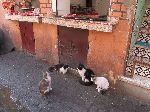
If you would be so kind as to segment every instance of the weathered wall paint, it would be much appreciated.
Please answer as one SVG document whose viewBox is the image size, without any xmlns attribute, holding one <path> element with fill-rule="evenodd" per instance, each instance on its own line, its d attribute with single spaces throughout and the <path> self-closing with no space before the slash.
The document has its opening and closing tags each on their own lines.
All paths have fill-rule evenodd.
<svg viewBox="0 0 150 112">
<path fill-rule="evenodd" d="M 20 33 L 19 26 L 18 22 L 14 21 L 11 21 L 5 20 L 4 16 L 6 12 L 5 11 L 2 7 L 1 2 L 0 3 L 0 27 L 4 32 L 4 34 L 5 38 L 4 36 L 5 42 L 4 49 L 6 50 L 10 50 L 15 46 L 17 50 L 21 50 L 22 48 L 22 44 L 21 37 Z"/>
<path fill-rule="evenodd" d="M 59 60 L 58 60 L 57 37 L 57 27 L 56 25 L 52 25 L 44 24 L 33 23 L 33 27 L 35 42 L 35 49 L 36 57 L 37 57 L 44 60 L 48 61 L 50 63 L 58 63 Z M 8 48 L 9 52 L 14 46 L 16 49 L 17 50 L 22 50 L 22 43 L 20 31 L 19 24 L 20 23 L 16 21 L 6 20 L 5 20 L 4 16 L 6 12 L 2 7 L 0 2 L 0 28 L 4 31 L 5 39 L 5 47 L 6 51 Z"/>
<path fill-rule="evenodd" d="M 110 70 L 114 71 L 115 75 L 120 75 L 124 74 L 124 71 L 126 59 L 128 48 L 128 43 L 130 39 L 129 36 L 131 29 L 131 25 L 128 20 L 121 20 L 120 19 L 119 24 L 115 25 L 112 33 L 108 33 L 93 31 L 89 31 L 89 38 L 88 36 L 89 42 L 89 48 L 87 62 L 88 62 L 88 66 L 92 68 L 96 73 L 98 75 L 100 75 L 106 73 Z M 59 63 L 58 50 L 57 29 L 57 25 L 41 24 L 35 23 L 33 24 L 33 28 L 35 39 L 35 47 L 36 57 L 40 58 L 49 62 L 50 63 Z M 18 22 L 5 20 L 4 17 L 5 13 L 0 3 L 0 27 L 5 27 L 5 34 L 8 34 L 9 40 L 12 40 L 14 45 L 15 45 L 18 50 L 21 50 L 22 45 Z"/>
<path fill-rule="evenodd" d="M 137 8 L 135 16 L 135 23 L 133 28 L 133 32 L 132 35 L 130 48 L 132 48 L 134 46 L 138 36 L 140 26 L 142 22 L 142 18 L 144 14 L 144 8 L 145 0 L 138 0 Z"/>
<path fill-rule="evenodd" d="M 58 63 L 58 51 L 57 44 L 58 46 L 57 35 L 57 27 L 56 25 L 42 24 L 34 23 L 33 26 L 34 33 L 35 39 L 35 49 L 36 55 L 37 57 L 49 62 L 49 63 L 54 64 Z"/>
<path fill-rule="evenodd" d="M 125 63 L 127 53 L 128 43 L 129 38 L 128 37 L 129 35 L 130 25 L 129 25 L 127 20 L 120 20 L 118 25 L 116 25 L 116 27 L 112 33 L 108 33 L 92 31 L 89 31 L 89 44 L 88 61 L 88 66 L 93 69 L 96 73 L 99 76 L 105 73 L 107 73 L 111 70 L 112 71 L 117 75 L 121 75 L 124 73 Z"/>
</svg>

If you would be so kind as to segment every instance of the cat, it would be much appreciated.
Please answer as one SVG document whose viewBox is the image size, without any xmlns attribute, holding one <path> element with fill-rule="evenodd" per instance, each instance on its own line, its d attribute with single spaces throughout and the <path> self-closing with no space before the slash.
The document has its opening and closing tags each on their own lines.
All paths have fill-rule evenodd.
<svg viewBox="0 0 150 112">
<path fill-rule="evenodd" d="M 104 77 L 92 77 L 91 80 L 92 81 L 97 85 L 97 88 L 95 89 L 99 90 L 97 91 L 102 93 L 100 94 L 104 94 L 107 89 L 108 91 L 109 85 L 109 84 L 108 80 Z"/>
<path fill-rule="evenodd" d="M 47 72 L 44 73 L 43 71 L 43 78 L 39 83 L 39 89 L 40 93 L 42 96 L 45 95 L 52 90 L 51 83 L 51 77 L 49 73 Z"/>
<path fill-rule="evenodd" d="M 108 79 L 111 84 L 111 86 L 115 86 L 116 84 L 120 79 L 120 75 L 116 75 L 113 71 L 110 70 L 108 73 L 104 74 L 104 77 Z"/>
<path fill-rule="evenodd" d="M 82 79 L 82 81 L 87 82 L 91 82 L 91 77 L 94 76 L 95 76 L 95 74 L 91 69 L 85 68 L 86 67 L 82 64 L 79 64 L 78 68 L 77 66 L 77 70 L 79 74 Z"/>
<path fill-rule="evenodd" d="M 55 71 L 59 71 L 60 68 L 64 66 L 64 64 L 56 64 L 56 65 L 49 67 L 49 71 L 51 72 Z"/>
<path fill-rule="evenodd" d="M 67 73 L 69 66 L 67 65 L 62 64 L 58 64 L 56 65 L 55 65 L 51 67 L 49 67 L 49 70 L 50 72 L 57 71 L 60 73 L 65 74 Z"/>
<path fill-rule="evenodd" d="M 67 73 L 69 66 L 67 65 L 63 65 L 65 66 L 62 66 L 59 70 L 60 73 L 65 74 Z"/>
</svg>

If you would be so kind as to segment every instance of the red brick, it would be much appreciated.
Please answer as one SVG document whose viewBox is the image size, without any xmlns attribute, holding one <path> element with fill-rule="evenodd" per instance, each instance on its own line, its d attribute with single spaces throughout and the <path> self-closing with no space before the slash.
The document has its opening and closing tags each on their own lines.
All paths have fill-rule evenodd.
<svg viewBox="0 0 150 112">
<path fill-rule="evenodd" d="M 49 3 L 52 3 L 52 0 L 49 0 Z"/>
<path fill-rule="evenodd" d="M 117 17 L 121 17 L 122 15 L 122 13 L 120 12 L 112 12 L 112 16 Z"/>
<path fill-rule="evenodd" d="M 50 13 L 50 8 L 41 8 L 41 13 L 44 14 L 46 13 L 46 15 L 49 11 Z"/>
<path fill-rule="evenodd" d="M 40 3 L 49 3 L 49 0 L 39 0 Z"/>
<path fill-rule="evenodd" d="M 47 16 L 47 13 L 44 13 L 43 16 Z"/>
<path fill-rule="evenodd" d="M 112 8 L 111 6 L 112 10 L 115 10 L 120 11 L 121 9 L 121 4 L 112 4 Z"/>
<path fill-rule="evenodd" d="M 51 8 L 52 6 L 52 4 L 46 4 L 47 9 L 48 8 Z"/>
<path fill-rule="evenodd" d="M 112 2 L 118 2 L 118 0 L 112 0 Z"/>
<path fill-rule="evenodd" d="M 40 8 L 46 8 L 47 6 L 47 4 L 40 4 Z"/>
<path fill-rule="evenodd" d="M 127 13 L 122 13 L 122 18 L 126 19 L 127 17 Z"/>
<path fill-rule="evenodd" d="M 118 2 L 127 2 L 127 0 L 118 0 Z"/>
<path fill-rule="evenodd" d="M 127 5 L 126 7 L 123 3 L 121 6 L 121 11 L 127 11 Z"/>
</svg>

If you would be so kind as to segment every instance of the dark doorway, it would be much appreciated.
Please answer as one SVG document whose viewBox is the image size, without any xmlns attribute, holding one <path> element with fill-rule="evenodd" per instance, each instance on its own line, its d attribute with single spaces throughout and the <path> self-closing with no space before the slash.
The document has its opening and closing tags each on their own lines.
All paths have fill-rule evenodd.
<svg viewBox="0 0 150 112">
<path fill-rule="evenodd" d="M 60 63 L 64 63 L 68 64 L 72 67 L 74 67 L 78 65 L 80 63 L 86 64 L 87 60 L 88 46 L 88 30 L 77 29 L 64 27 L 62 26 L 58 26 L 58 33 L 59 49 L 58 47 L 59 53 L 59 61 Z"/>
<path fill-rule="evenodd" d="M 86 0 L 86 7 L 92 7 L 92 0 Z"/>
<path fill-rule="evenodd" d="M 22 42 L 22 49 L 33 54 L 35 54 L 35 42 L 33 28 L 33 23 L 25 22 L 20 22 L 19 25 L 21 34 Z"/>
</svg>

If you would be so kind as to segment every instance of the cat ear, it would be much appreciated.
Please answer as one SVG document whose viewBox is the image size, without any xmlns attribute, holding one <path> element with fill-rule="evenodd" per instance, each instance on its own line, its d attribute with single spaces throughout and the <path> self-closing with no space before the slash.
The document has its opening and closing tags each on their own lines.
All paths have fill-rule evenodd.
<svg viewBox="0 0 150 112">
<path fill-rule="evenodd" d="M 49 76 L 50 75 L 49 72 L 46 71 L 46 75 Z"/>
<path fill-rule="evenodd" d="M 42 70 L 43 78 L 45 74 Z"/>
<path fill-rule="evenodd" d="M 43 75 L 43 78 L 47 78 L 47 74 L 46 73 L 42 71 Z"/>
</svg>

